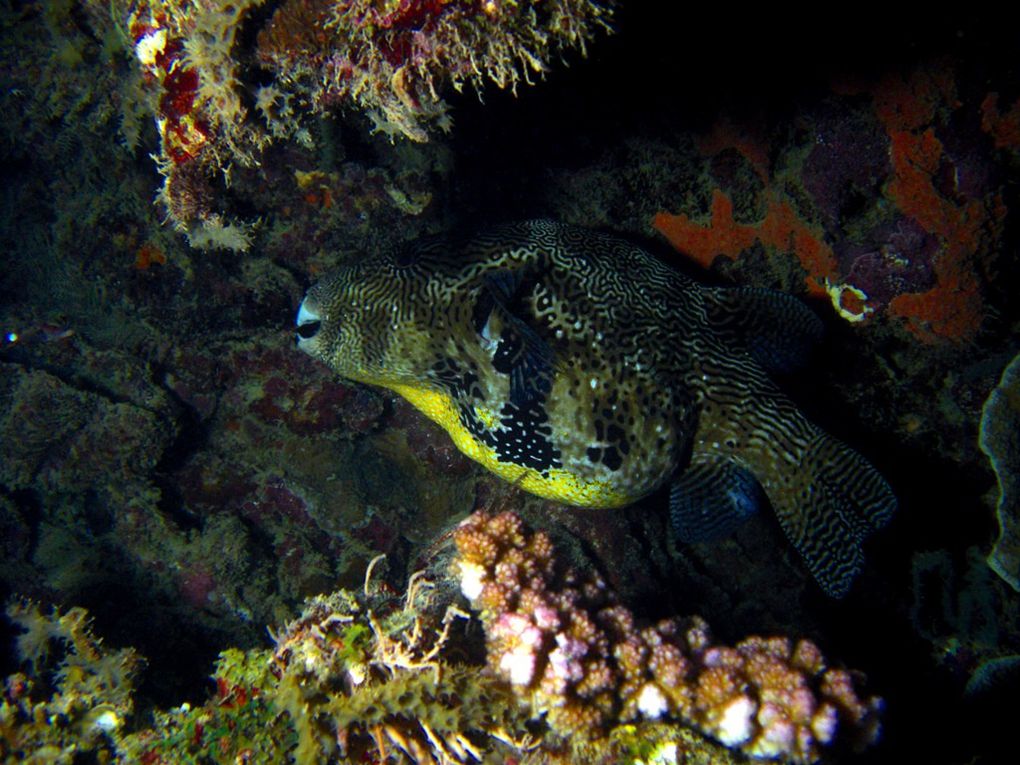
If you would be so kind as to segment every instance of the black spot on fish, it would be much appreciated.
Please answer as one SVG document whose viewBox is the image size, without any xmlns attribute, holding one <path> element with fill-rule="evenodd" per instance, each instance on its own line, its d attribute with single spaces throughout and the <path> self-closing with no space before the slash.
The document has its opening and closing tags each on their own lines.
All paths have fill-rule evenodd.
<svg viewBox="0 0 1020 765">
<path fill-rule="evenodd" d="M 541 472 L 545 472 L 552 468 L 562 467 L 560 451 L 552 444 L 552 430 L 548 423 L 548 416 L 543 406 L 534 403 L 523 408 L 509 402 L 502 409 L 499 429 L 493 432 L 495 442 L 491 444 L 501 461 L 529 467 Z"/>
</svg>

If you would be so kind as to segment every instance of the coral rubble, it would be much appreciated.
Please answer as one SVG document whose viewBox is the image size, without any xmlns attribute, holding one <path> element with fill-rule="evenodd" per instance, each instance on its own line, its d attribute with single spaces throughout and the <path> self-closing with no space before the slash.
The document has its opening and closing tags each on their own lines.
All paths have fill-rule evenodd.
<svg viewBox="0 0 1020 765">
<path fill-rule="evenodd" d="M 564 568 L 545 533 L 528 531 L 519 517 L 507 512 L 495 515 L 475 513 L 454 532 L 457 554 L 454 565 L 462 590 L 484 621 L 489 668 L 510 683 L 518 695 L 558 733 L 590 738 L 621 722 L 670 718 L 699 729 L 726 745 L 756 757 L 811 763 L 840 735 L 863 745 L 877 740 L 880 699 L 859 697 L 854 674 L 828 665 L 817 646 L 807 639 L 748 637 L 733 647 L 715 644 L 706 623 L 698 617 L 666 620 L 642 627 L 597 575 L 581 576 Z"/>
</svg>

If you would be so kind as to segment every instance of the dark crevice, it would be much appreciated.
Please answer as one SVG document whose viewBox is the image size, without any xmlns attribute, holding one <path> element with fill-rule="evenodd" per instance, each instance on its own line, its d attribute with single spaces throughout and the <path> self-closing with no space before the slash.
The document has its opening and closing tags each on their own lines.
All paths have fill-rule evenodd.
<svg viewBox="0 0 1020 765">
<path fill-rule="evenodd" d="M 175 473 L 208 444 L 209 432 L 198 412 L 181 398 L 165 379 L 170 370 L 160 365 L 153 367 L 152 379 L 176 405 L 177 412 L 176 425 L 177 436 L 164 451 L 153 472 L 153 481 L 161 491 L 157 506 L 161 512 L 183 530 L 200 529 L 204 520 L 188 509 L 180 492 Z"/>
<path fill-rule="evenodd" d="M 113 404 L 125 404 L 154 415 L 167 425 L 173 425 L 167 413 L 147 406 L 117 393 L 109 388 L 75 371 L 34 358 L 24 349 L 14 346 L 0 352 L 0 363 L 10 363 L 18 366 L 27 371 L 42 371 L 56 378 L 69 387 L 81 392 L 95 395 Z"/>
</svg>

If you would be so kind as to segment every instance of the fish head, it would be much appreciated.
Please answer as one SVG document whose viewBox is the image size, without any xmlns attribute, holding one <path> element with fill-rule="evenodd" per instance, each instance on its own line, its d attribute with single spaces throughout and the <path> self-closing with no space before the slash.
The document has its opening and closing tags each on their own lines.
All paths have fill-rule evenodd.
<svg viewBox="0 0 1020 765">
<path fill-rule="evenodd" d="M 297 343 L 299 349 L 326 364 L 343 378 L 393 388 L 422 380 L 435 356 L 430 350 L 435 337 L 435 315 L 442 310 L 434 291 L 435 275 L 408 268 L 394 257 L 378 256 L 349 264 L 327 275 L 309 289 L 298 310 L 296 321 Z"/>
</svg>

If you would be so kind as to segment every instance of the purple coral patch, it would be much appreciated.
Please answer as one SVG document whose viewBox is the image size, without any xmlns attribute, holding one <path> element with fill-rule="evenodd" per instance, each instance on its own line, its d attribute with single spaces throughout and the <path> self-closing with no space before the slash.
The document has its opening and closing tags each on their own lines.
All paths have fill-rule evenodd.
<svg viewBox="0 0 1020 765">
<path fill-rule="evenodd" d="M 879 197 L 878 190 L 891 170 L 889 159 L 889 141 L 876 119 L 867 112 L 845 112 L 832 108 L 818 118 L 814 127 L 814 145 L 803 165 L 802 182 L 828 227 L 833 230 L 839 227 L 847 217 L 852 217 L 867 201 Z"/>
<path fill-rule="evenodd" d="M 873 307 L 884 307 L 899 294 L 923 292 L 934 286 L 935 276 L 933 260 L 939 248 L 939 241 L 911 219 L 902 217 L 894 222 L 879 225 L 870 231 L 864 243 L 840 242 L 834 247 L 840 266 L 840 272 L 846 274 L 844 281 L 862 290 Z"/>
</svg>

